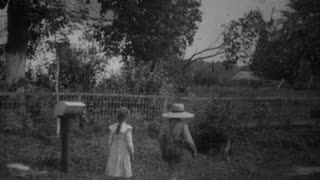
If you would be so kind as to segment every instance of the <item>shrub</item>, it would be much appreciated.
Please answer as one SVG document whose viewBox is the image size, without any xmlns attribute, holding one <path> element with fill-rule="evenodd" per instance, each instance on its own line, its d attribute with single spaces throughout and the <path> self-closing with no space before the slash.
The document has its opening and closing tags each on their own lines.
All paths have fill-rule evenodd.
<svg viewBox="0 0 320 180">
<path fill-rule="evenodd" d="M 253 107 L 252 118 L 253 119 L 257 121 L 258 128 L 259 127 L 265 128 L 270 126 L 271 114 L 271 107 L 269 103 L 266 103 L 256 102 Z"/>
<path fill-rule="evenodd" d="M 201 116 L 196 117 L 195 121 L 192 125 L 191 130 L 197 147 L 200 153 L 207 154 L 213 151 L 219 151 L 227 142 L 229 138 L 230 134 L 231 120 L 232 122 L 233 118 L 230 108 L 230 101 L 222 102 L 224 101 L 212 99 L 208 104 L 196 105 L 197 113 Z M 200 110 L 202 109 L 202 112 L 197 112 Z"/>
<path fill-rule="evenodd" d="M 37 136 L 44 137 L 50 137 L 54 135 L 55 135 L 56 127 L 56 120 L 53 116 L 52 110 L 48 109 L 49 110 L 43 109 L 39 114 L 38 116 L 33 119 L 33 122 L 37 122 L 33 124 L 33 134 Z"/>
<path fill-rule="evenodd" d="M 148 122 L 148 134 L 151 138 L 155 138 L 159 137 L 159 135 L 161 127 L 161 118 L 159 117 L 160 118 L 153 119 L 153 120 Z"/>
<path fill-rule="evenodd" d="M 15 112 L 6 110 L 3 110 L 0 112 L 1 116 L 0 123 L 0 127 L 1 131 L 8 132 L 17 132 L 22 130 L 23 129 L 22 118 L 22 117 Z"/>
<path fill-rule="evenodd" d="M 303 82 L 297 81 L 299 82 L 294 83 L 293 88 L 296 90 L 306 90 L 307 89 L 305 83 Z"/>
<path fill-rule="evenodd" d="M 263 87 L 263 81 L 261 80 L 254 80 L 250 82 L 250 83 L 253 88 L 258 88 Z"/>
<path fill-rule="evenodd" d="M 114 89 L 121 91 L 126 92 L 137 94 L 154 94 L 167 93 L 169 86 L 167 88 L 167 82 L 166 84 L 167 79 L 165 76 L 166 73 L 161 64 L 154 69 L 152 69 L 152 63 L 145 63 L 130 61 L 123 66 L 119 75 L 114 74 L 107 79 L 105 79 L 98 85 L 97 91 L 104 91 Z"/>
</svg>

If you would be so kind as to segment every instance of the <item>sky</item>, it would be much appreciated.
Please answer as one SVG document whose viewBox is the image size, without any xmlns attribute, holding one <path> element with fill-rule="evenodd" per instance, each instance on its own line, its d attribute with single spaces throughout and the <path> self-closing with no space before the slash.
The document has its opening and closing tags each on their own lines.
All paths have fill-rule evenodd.
<svg viewBox="0 0 320 180">
<path fill-rule="evenodd" d="M 274 18 L 279 17 L 280 11 L 286 8 L 287 0 L 202 0 L 201 10 L 203 13 L 202 17 L 202 21 L 199 25 L 199 28 L 195 36 L 193 44 L 189 47 L 187 49 L 185 54 L 186 58 L 190 57 L 194 53 L 206 48 L 221 34 L 222 30 L 221 25 L 225 24 L 229 22 L 234 19 L 237 19 L 244 15 L 244 13 L 249 11 L 253 9 L 260 9 L 262 12 L 265 19 L 267 20 L 271 18 L 271 13 L 273 8 L 275 8 L 273 15 Z M 209 61 L 214 61 L 218 60 L 217 58 L 215 59 L 209 59 Z"/>
</svg>

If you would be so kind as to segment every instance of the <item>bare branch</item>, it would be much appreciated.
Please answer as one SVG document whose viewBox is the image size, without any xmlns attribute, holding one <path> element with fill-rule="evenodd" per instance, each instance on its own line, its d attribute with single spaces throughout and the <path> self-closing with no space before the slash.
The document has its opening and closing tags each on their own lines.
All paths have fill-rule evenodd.
<svg viewBox="0 0 320 180">
<path fill-rule="evenodd" d="M 221 49 L 225 44 L 223 43 L 219 46 L 211 48 L 207 48 L 203 50 L 193 54 L 190 58 L 186 59 L 189 61 L 190 61 L 196 56 L 205 52 L 210 51 Z"/>
<path fill-rule="evenodd" d="M 218 56 L 219 55 L 226 53 L 226 51 L 224 51 L 220 52 L 222 51 L 218 52 L 214 54 L 206 56 L 200 57 L 194 59 L 189 61 L 189 62 L 186 63 L 188 64 L 185 64 L 183 69 L 184 69 L 191 64 L 197 61 L 206 59 Z"/>
<path fill-rule="evenodd" d="M 228 51 L 225 50 L 225 46 L 228 45 L 228 42 L 232 42 L 236 39 L 240 37 L 239 36 L 235 36 L 231 38 L 226 41 L 225 37 L 224 39 L 224 43 L 223 41 L 219 46 L 213 47 L 212 46 L 217 43 L 220 37 L 226 34 L 220 34 L 212 44 L 207 48 L 194 54 L 185 61 L 187 61 L 183 68 L 174 72 L 170 74 L 170 76 L 175 74 L 180 71 L 184 71 L 188 66 L 197 61 L 206 59 L 218 56 L 219 55 L 224 54 Z M 215 51 L 215 53 L 210 55 L 199 57 L 195 57 L 209 51 Z M 248 56 L 247 52 L 243 51 L 239 51 L 236 53 L 244 53 Z"/>
<path fill-rule="evenodd" d="M 175 74 L 180 71 L 183 71 L 189 66 L 193 63 L 197 61 L 206 59 L 218 56 L 219 55 L 226 53 L 226 51 L 221 51 L 219 50 L 218 52 L 207 56 L 200 57 L 193 59 L 188 60 L 188 61 L 181 69 L 174 72 L 168 75 L 171 76 Z"/>
<path fill-rule="evenodd" d="M 219 39 L 222 35 L 221 33 L 216 39 L 217 40 L 213 41 L 213 43 L 210 43 L 212 44 L 208 47 L 212 47 L 215 43 L 216 44 Z"/>
<path fill-rule="evenodd" d="M 225 43 L 221 43 L 221 45 L 214 47 L 212 47 L 213 45 L 217 43 L 220 38 L 223 34 L 221 34 L 215 39 L 216 40 L 212 42 L 209 47 L 203 50 L 193 54 L 192 56 L 187 59 L 189 61 L 193 59 L 194 57 L 203 53 L 209 51 L 217 50 L 223 48 L 225 45 Z"/>
</svg>

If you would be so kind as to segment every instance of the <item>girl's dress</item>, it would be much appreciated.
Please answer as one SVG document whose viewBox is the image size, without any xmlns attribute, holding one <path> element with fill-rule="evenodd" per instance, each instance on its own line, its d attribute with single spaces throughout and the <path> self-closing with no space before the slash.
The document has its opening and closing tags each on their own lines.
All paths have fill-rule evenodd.
<svg viewBox="0 0 320 180">
<path fill-rule="evenodd" d="M 115 133 L 117 128 L 118 124 L 117 122 L 116 124 L 114 124 L 109 127 L 110 131 L 109 142 L 108 144 L 110 149 L 109 152 L 109 157 L 107 162 L 106 173 L 108 176 L 115 177 L 131 177 L 132 175 L 132 171 L 130 155 L 134 153 L 134 149 L 132 139 L 132 126 L 129 125 L 125 123 L 122 123 L 119 134 Z"/>
</svg>

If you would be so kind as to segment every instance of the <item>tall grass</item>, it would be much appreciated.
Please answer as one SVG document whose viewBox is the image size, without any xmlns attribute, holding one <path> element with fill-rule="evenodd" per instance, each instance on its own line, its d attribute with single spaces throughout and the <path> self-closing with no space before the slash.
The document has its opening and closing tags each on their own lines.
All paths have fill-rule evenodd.
<svg viewBox="0 0 320 180">
<path fill-rule="evenodd" d="M 302 90 L 300 91 L 292 89 L 287 89 L 265 88 L 264 87 L 258 88 L 249 87 L 237 86 L 212 86 L 208 87 L 204 86 L 197 86 L 195 87 L 191 87 L 190 90 L 191 94 L 195 95 L 196 96 L 205 96 L 226 97 L 266 97 L 270 96 L 272 97 L 276 96 L 277 97 L 305 97 L 320 96 L 320 91 L 316 90 Z"/>
</svg>

